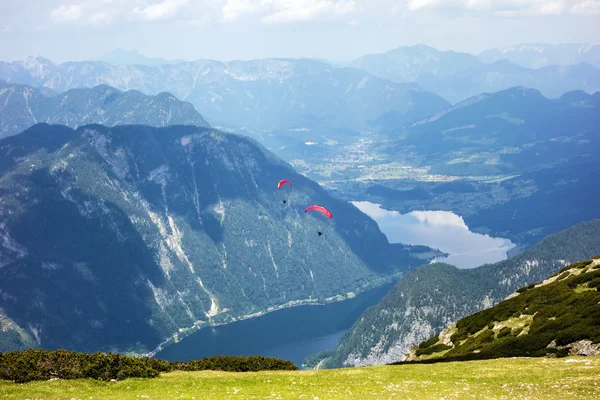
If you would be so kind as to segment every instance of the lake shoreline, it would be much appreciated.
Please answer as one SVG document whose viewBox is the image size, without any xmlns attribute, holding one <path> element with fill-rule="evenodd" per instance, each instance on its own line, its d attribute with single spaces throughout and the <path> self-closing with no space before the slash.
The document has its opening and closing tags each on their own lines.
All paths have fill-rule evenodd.
<svg viewBox="0 0 600 400">
<path fill-rule="evenodd" d="M 516 245 L 510 239 L 491 236 L 487 233 L 468 227 L 463 217 L 451 211 L 437 210 L 412 211 L 402 214 L 397 211 L 384 209 L 382 205 L 368 201 L 351 201 L 352 204 L 375 221 L 390 243 L 403 243 L 409 245 L 424 245 L 449 255 L 442 258 L 436 258 L 435 262 L 442 262 L 450 264 L 462 269 L 473 268 L 507 259 L 518 250 Z"/>
<path fill-rule="evenodd" d="M 223 322 L 213 322 L 204 320 L 195 322 L 191 327 L 181 328 L 162 342 L 153 350 L 147 353 L 141 355 L 152 358 L 162 351 L 171 346 L 178 343 L 185 338 L 208 328 L 220 327 L 247 320 L 264 316 L 271 313 L 282 310 L 305 306 L 324 306 L 351 300 L 370 291 L 398 282 L 402 277 L 404 273 L 398 273 L 374 281 L 371 285 L 343 294 L 338 294 L 321 300 L 317 299 L 305 299 L 295 300 L 276 306 L 269 307 L 265 310 L 250 314 L 242 315 Z M 347 295 L 350 293 L 354 294 L 351 298 Z"/>
</svg>

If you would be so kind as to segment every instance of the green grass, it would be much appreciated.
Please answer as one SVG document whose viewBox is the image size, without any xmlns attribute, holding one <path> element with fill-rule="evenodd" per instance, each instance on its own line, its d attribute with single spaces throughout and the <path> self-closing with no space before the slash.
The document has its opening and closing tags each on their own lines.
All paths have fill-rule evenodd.
<svg viewBox="0 0 600 400">
<path fill-rule="evenodd" d="M 210 371 L 192 372 L 171 372 L 154 379 L 129 379 L 118 382 L 104 382 L 88 380 L 30 382 L 26 384 L 16 384 L 0 380 L 0 399 L 223 399 L 234 398 L 261 399 L 265 398 L 280 399 L 290 398 L 297 399 L 402 399 L 406 398 L 437 399 L 503 398 L 508 399 L 593 399 L 600 393 L 600 357 L 574 357 L 570 358 L 522 358 L 375 367 L 314 371 L 241 373 L 231 373 Z"/>
</svg>

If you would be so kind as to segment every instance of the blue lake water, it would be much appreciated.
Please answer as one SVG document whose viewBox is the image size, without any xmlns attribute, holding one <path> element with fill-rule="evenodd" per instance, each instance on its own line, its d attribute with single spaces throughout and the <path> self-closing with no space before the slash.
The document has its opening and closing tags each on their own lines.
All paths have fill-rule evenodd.
<svg viewBox="0 0 600 400">
<path fill-rule="evenodd" d="M 166 348 L 156 355 L 157 358 L 179 361 L 184 361 L 217 355 L 260 355 L 290 360 L 300 367 L 305 357 L 314 353 L 335 348 L 344 333 L 366 309 L 380 301 L 391 288 L 393 284 L 388 284 L 363 293 L 352 299 L 320 306 L 301 306 L 275 311 L 262 316 L 215 327 L 205 328 Z"/>
<path fill-rule="evenodd" d="M 405 214 L 394 211 L 384 210 L 380 205 L 369 202 L 351 202 L 358 208 L 377 222 L 381 231 L 387 236 L 389 241 L 393 243 L 403 243 L 413 245 L 425 245 L 437 249 L 450 255 L 435 261 L 445 262 L 461 268 L 473 268 L 484 264 L 497 262 L 507 258 L 507 252 L 515 246 L 510 240 L 477 233 L 470 231 L 463 218 L 451 212 L 445 211 L 417 211 Z"/>
</svg>

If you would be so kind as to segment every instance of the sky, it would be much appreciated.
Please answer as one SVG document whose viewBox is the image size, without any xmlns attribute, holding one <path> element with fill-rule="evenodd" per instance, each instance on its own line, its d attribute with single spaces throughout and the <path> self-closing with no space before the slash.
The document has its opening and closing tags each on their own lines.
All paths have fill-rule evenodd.
<svg viewBox="0 0 600 400">
<path fill-rule="evenodd" d="M 226 61 L 236 59 L 255 59 L 271 57 L 307 57 L 346 62 L 366 54 L 379 53 L 404 45 L 426 44 L 440 49 L 477 53 L 486 49 L 524 43 L 600 43 L 600 0 L 277 0 L 0 0 L 0 60 L 9 61 L 40 55 L 57 62 L 93 59 L 116 48 L 135 49 L 150 57 L 191 60 L 206 58 Z"/>
</svg>

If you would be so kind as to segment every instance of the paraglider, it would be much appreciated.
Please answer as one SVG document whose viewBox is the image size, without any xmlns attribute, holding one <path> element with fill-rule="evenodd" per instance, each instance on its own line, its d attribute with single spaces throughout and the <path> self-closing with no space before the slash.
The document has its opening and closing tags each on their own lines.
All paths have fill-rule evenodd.
<svg viewBox="0 0 600 400">
<path fill-rule="evenodd" d="M 277 189 L 281 189 L 283 185 L 288 184 L 289 184 L 290 187 L 292 187 L 292 184 L 290 180 L 284 179 L 279 182 L 277 187 L 279 188 Z M 288 201 L 284 199 L 283 202 L 284 204 Z"/>
<path fill-rule="evenodd" d="M 319 212 L 323 214 L 329 218 L 332 219 L 332 213 L 326 208 L 322 206 L 318 205 L 312 205 L 308 207 L 307 207 L 305 211 L 305 213 L 309 211 L 314 210 Z"/>
<path fill-rule="evenodd" d="M 308 207 L 307 207 L 305 211 L 305 213 L 312 210 L 319 212 L 326 216 L 330 219 L 333 217 L 331 212 L 326 208 L 322 206 L 318 205 L 312 205 Z M 323 234 L 319 229 L 318 234 L 318 236 L 322 236 Z"/>
<path fill-rule="evenodd" d="M 287 185 L 288 183 L 291 187 L 292 185 L 291 181 L 284 179 L 285 180 L 281 180 L 278 184 L 278 189 L 281 189 L 282 186 L 287 183 Z"/>
</svg>

